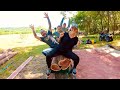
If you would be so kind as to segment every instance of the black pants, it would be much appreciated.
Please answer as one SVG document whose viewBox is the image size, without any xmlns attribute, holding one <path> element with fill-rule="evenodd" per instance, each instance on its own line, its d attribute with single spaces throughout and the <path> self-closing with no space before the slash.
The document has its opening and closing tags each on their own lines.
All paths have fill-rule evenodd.
<svg viewBox="0 0 120 90">
<path fill-rule="evenodd" d="M 74 64 L 74 66 L 72 67 L 76 68 L 79 62 L 79 58 L 76 54 L 71 51 L 67 51 L 61 50 L 58 48 L 54 48 L 53 50 L 49 52 L 50 53 L 46 55 L 46 60 L 48 68 L 50 68 L 52 60 L 52 58 L 58 55 L 62 55 L 66 57 L 67 58 L 69 58 L 73 60 Z"/>
<path fill-rule="evenodd" d="M 44 49 L 42 52 L 42 55 L 43 53 L 46 57 L 54 48 L 46 48 L 48 49 Z"/>
</svg>

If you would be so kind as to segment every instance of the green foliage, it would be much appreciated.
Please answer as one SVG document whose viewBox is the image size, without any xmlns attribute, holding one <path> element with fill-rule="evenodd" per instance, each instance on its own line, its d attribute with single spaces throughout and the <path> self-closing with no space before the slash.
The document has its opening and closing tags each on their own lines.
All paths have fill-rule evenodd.
<svg viewBox="0 0 120 90">
<path fill-rule="evenodd" d="M 86 32 L 86 34 L 96 34 L 102 31 L 106 30 L 108 32 L 115 33 L 116 31 L 120 31 L 120 22 L 119 24 L 120 18 L 120 12 L 118 11 L 78 11 L 77 15 L 76 15 L 71 19 L 74 20 L 78 25 L 80 30 Z"/>
</svg>

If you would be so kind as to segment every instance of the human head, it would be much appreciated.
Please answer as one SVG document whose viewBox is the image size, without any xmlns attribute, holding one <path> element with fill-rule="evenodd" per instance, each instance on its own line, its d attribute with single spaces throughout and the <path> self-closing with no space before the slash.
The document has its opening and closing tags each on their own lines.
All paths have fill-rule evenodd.
<svg viewBox="0 0 120 90">
<path fill-rule="evenodd" d="M 43 37 L 47 35 L 47 32 L 46 31 L 41 29 L 40 32 L 40 33 Z"/>
<path fill-rule="evenodd" d="M 78 28 L 74 26 L 72 26 L 71 29 L 70 33 L 73 33 L 77 35 L 78 33 Z"/>
<path fill-rule="evenodd" d="M 74 22 L 73 24 L 72 22 L 71 31 L 76 31 L 78 34 L 78 25 Z"/>
<path fill-rule="evenodd" d="M 56 32 L 56 27 L 54 29 Z"/>
<path fill-rule="evenodd" d="M 62 27 L 65 28 L 66 28 L 66 23 L 64 23 Z"/>
<path fill-rule="evenodd" d="M 60 32 L 62 31 L 62 27 L 60 26 L 61 25 L 57 26 L 57 31 Z"/>
</svg>

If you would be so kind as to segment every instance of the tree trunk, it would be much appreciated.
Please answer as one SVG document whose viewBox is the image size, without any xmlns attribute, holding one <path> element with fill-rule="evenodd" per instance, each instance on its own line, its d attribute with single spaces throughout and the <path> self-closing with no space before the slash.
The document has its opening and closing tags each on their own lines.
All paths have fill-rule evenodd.
<svg viewBox="0 0 120 90">
<path fill-rule="evenodd" d="M 103 16 L 103 12 L 102 10 L 100 14 L 101 26 L 101 31 L 103 31 L 103 18 L 102 14 Z"/>
<path fill-rule="evenodd" d="M 4 53 L 0 54 L 0 60 L 1 60 L 10 55 L 14 54 L 14 52 L 10 51 L 6 51 L 8 52 L 2 52 Z"/>
<path fill-rule="evenodd" d="M 116 13 L 113 13 L 113 21 L 114 23 L 113 34 L 114 35 L 116 28 L 117 30 L 116 25 L 117 27 L 116 23 L 117 17 L 116 18 Z"/>
<path fill-rule="evenodd" d="M 109 32 L 109 25 L 110 17 L 110 13 L 111 12 L 107 11 L 108 21 L 107 32 L 108 34 Z"/>
<path fill-rule="evenodd" d="M 51 66 L 55 64 L 57 64 L 59 67 L 60 65 L 61 70 L 57 71 L 54 72 L 53 70 L 54 77 L 53 78 L 53 74 L 51 78 L 54 79 L 52 78 L 59 79 L 72 79 L 74 77 L 68 72 L 71 70 L 72 66 L 72 61 L 69 59 L 71 61 L 69 67 L 67 69 L 63 70 L 62 69 L 62 65 L 61 67 L 60 64 L 61 60 L 65 60 L 67 58 L 61 55 L 54 57 L 52 61 Z M 65 64 L 67 63 L 62 63 Z"/>
<path fill-rule="evenodd" d="M 5 62 L 9 60 L 17 54 L 17 52 L 12 52 L 14 53 L 10 54 L 4 58 L 5 59 L 0 60 L 0 65 L 4 64 Z"/>
<path fill-rule="evenodd" d="M 3 50 L 0 54 L 0 60 L 1 60 L 8 56 L 9 55 L 14 54 L 14 51 L 11 49 L 6 49 L 8 50 Z"/>
<path fill-rule="evenodd" d="M 0 60 L 1 60 L 7 56 L 4 54 L 0 54 Z"/>
<path fill-rule="evenodd" d="M 113 36 L 116 29 L 116 25 L 115 22 L 116 23 L 114 19 L 114 24 L 113 32 Z"/>
</svg>

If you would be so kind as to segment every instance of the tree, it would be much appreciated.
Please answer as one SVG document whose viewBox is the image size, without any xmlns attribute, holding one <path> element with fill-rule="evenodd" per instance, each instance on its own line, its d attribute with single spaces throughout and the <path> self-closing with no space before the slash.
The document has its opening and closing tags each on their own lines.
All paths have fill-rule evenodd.
<svg viewBox="0 0 120 90">
<path fill-rule="evenodd" d="M 106 29 L 107 33 L 112 32 L 113 32 L 113 35 L 116 30 L 119 30 L 120 26 L 119 19 L 120 21 L 120 12 L 118 11 L 78 11 L 76 15 L 73 17 L 72 16 L 72 20 L 74 20 L 78 25 L 80 30 L 84 30 L 87 34 L 93 34 L 98 33 L 102 31 L 105 31 Z"/>
</svg>

